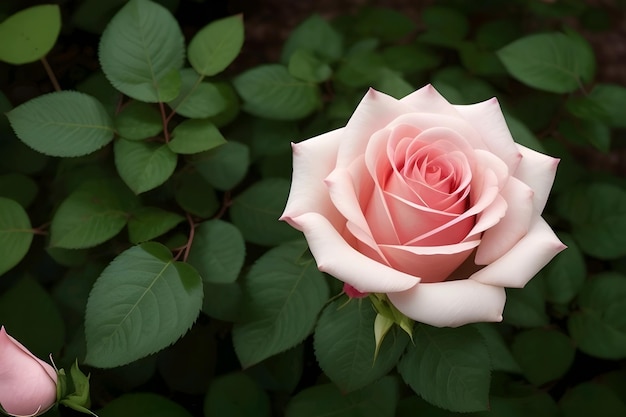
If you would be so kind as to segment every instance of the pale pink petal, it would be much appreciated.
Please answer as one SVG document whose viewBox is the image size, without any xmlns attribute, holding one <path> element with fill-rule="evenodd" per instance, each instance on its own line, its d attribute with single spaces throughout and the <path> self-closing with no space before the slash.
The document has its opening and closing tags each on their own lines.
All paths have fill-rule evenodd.
<svg viewBox="0 0 626 417">
<path fill-rule="evenodd" d="M 418 90 L 399 100 L 413 107 L 415 112 L 423 112 L 430 113 L 445 114 L 456 117 L 460 117 L 454 106 L 447 101 L 431 84 L 428 84 Z"/>
<path fill-rule="evenodd" d="M 418 278 L 395 270 L 362 254 L 349 245 L 325 217 L 317 213 L 306 213 L 298 217 L 292 219 L 304 233 L 310 249 L 317 263 L 319 269 L 349 284 L 360 292 L 371 292 L 386 293 L 406 290 L 419 282 Z"/>
<path fill-rule="evenodd" d="M 527 235 L 520 240 L 513 248 L 501 257 L 472 275 L 470 279 L 487 284 L 505 287 L 522 288 L 557 254 L 567 247 L 559 239 L 547 223 L 539 215 L 535 215 Z"/>
<path fill-rule="evenodd" d="M 507 206 L 505 215 L 498 223 L 491 227 L 486 229 L 482 236 L 482 242 L 477 251 L 475 260 L 478 265 L 487 265 L 497 260 L 507 252 L 522 238 L 527 234 L 534 213 L 533 206 L 533 191 L 525 184 L 512 176 L 500 194 L 506 201 Z"/>
<path fill-rule="evenodd" d="M 321 213 L 330 220 L 333 225 L 338 226 L 342 220 L 340 215 L 331 202 L 324 180 L 335 167 L 337 151 L 343 135 L 343 129 L 338 129 L 305 141 L 293 144 L 293 171 L 291 187 L 286 207 L 280 219 L 286 221 L 297 229 L 296 225 L 291 219 L 309 211 Z"/>
<path fill-rule="evenodd" d="M 449 277 L 451 273 L 457 269 L 471 253 L 480 242 L 478 240 L 458 244 L 442 246 L 426 246 L 424 247 L 381 245 L 381 249 L 392 267 L 398 270 L 420 278 L 422 283 L 437 282 L 442 281 Z"/>
<path fill-rule="evenodd" d="M 378 254 L 377 260 L 383 260 L 384 258 L 374 238 L 369 225 L 360 207 L 360 203 L 349 172 L 344 169 L 335 169 L 325 180 L 331 200 L 335 206 L 347 221 L 347 228 L 349 232 L 361 242 Z M 374 218 L 374 226 L 382 223 L 384 225 L 388 224 L 388 220 L 384 218 L 379 221 Z M 368 175 L 366 171 L 365 175 Z"/>
<path fill-rule="evenodd" d="M 439 327 L 457 327 L 468 323 L 479 322 L 497 322 L 502 320 L 502 314 L 506 299 L 504 288 L 495 286 L 487 285 L 471 280 L 464 280 L 419 284 L 405 291 L 387 294 L 390 301 L 398 310 L 410 318 L 419 322 Z"/>
<path fill-rule="evenodd" d="M 480 134 L 474 126 L 466 120 L 462 118 L 443 114 L 427 113 L 407 113 L 399 116 L 385 127 L 392 129 L 398 126 L 405 125 L 415 126 L 423 131 L 434 128 L 438 129 L 442 127 L 455 132 L 467 142 L 472 149 L 479 149 L 488 150 L 487 146 L 483 140 Z"/>
<path fill-rule="evenodd" d="M 529 186 L 534 192 L 534 205 L 536 213 L 541 213 L 545 206 L 554 180 L 559 159 L 554 158 L 525 147 L 521 145 L 517 145 L 518 149 L 522 156 L 522 160 L 514 174 L 514 176 Z"/>
<path fill-rule="evenodd" d="M 388 124 L 399 116 L 414 111 L 410 106 L 390 96 L 370 88 L 355 110 L 344 129 L 344 133 L 337 157 L 337 167 L 346 167 L 355 159 L 364 154 L 366 149 L 369 145 L 370 137 L 376 132 L 386 127 Z"/>
<path fill-rule="evenodd" d="M 463 117 L 477 129 L 486 145 L 488 150 L 492 152 L 505 162 L 509 168 L 510 172 L 514 172 L 520 161 L 520 153 L 511 135 L 503 115 L 499 104 L 496 98 L 494 98 L 479 103 L 468 105 L 456 105 L 455 108 Z"/>
</svg>

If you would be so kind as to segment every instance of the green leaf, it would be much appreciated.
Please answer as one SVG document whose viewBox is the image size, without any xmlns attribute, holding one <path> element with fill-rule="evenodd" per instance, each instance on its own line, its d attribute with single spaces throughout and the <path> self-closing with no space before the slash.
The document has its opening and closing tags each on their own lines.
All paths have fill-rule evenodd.
<svg viewBox="0 0 626 417">
<path fill-rule="evenodd" d="M 385 377 L 377 382 L 359 391 L 347 394 L 343 393 L 333 384 L 316 385 L 301 391 L 292 398 L 287 405 L 284 417 L 394 417 L 398 398 L 398 386 L 395 379 L 391 377 Z"/>
<path fill-rule="evenodd" d="M 507 300 L 503 316 L 505 322 L 515 326 L 524 327 L 538 327 L 546 325 L 550 322 L 545 309 L 545 297 L 543 283 L 540 279 L 533 279 L 522 289 L 506 288 Z"/>
<path fill-rule="evenodd" d="M 607 359 L 621 359 L 626 358 L 626 309 L 623 301 L 626 296 L 626 277 L 616 273 L 605 273 L 596 276 L 586 282 L 580 292 L 577 300 L 580 309 L 571 314 L 568 321 L 568 329 L 571 336 L 577 343 L 579 349 L 588 354 L 597 357 Z"/>
<path fill-rule="evenodd" d="M 605 123 L 589 120 L 570 120 L 564 119 L 559 124 L 558 129 L 562 136 L 571 142 L 580 144 L 584 146 L 589 144 L 593 146 L 597 149 L 605 153 L 609 151 L 611 146 L 611 137 L 612 133 L 609 127 Z"/>
<path fill-rule="evenodd" d="M 607 116 L 607 121 L 611 127 L 626 128 L 626 120 L 623 116 L 623 112 L 619 111 L 621 107 L 626 100 L 626 88 L 622 86 L 613 84 L 596 84 L 588 97 L 590 99 L 599 105 L 603 109 Z"/>
<path fill-rule="evenodd" d="M 69 195 L 59 206 L 53 217 L 50 229 L 51 235 L 50 246 L 69 249 L 78 249 L 92 247 L 109 240 L 122 230 L 126 224 L 130 211 L 137 203 L 136 198 L 123 184 L 109 180 L 96 180 L 86 182 Z"/>
<path fill-rule="evenodd" d="M 559 404 L 563 417 L 584 417 L 592 415 L 596 415 L 604 417 L 620 417 L 626 415 L 626 404 L 609 388 L 596 382 L 588 381 L 580 384 L 568 390 L 560 400 Z"/>
<path fill-rule="evenodd" d="M 242 296 L 242 292 L 241 287 L 238 282 L 227 284 L 215 284 L 204 282 L 204 297 L 203 301 L 202 312 L 210 317 L 223 321 L 233 322 L 238 320 Z"/>
<path fill-rule="evenodd" d="M 0 39 L 5 39 L 0 44 L 0 60 L 17 65 L 33 62 L 45 57 L 55 44 L 61 29 L 61 14 L 59 5 L 48 4 L 31 7 L 20 11 L 10 16 L 0 23 Z"/>
<path fill-rule="evenodd" d="M 565 304 L 570 302 L 577 295 L 585 281 L 587 274 L 585 260 L 578 246 L 570 234 L 558 233 L 559 238 L 568 248 L 557 255 L 545 268 L 542 273 L 542 278 L 545 283 L 547 300 L 554 303 Z"/>
<path fill-rule="evenodd" d="M 201 176 L 210 184 L 217 189 L 222 190 L 229 190 L 235 187 L 245 176 L 247 172 L 249 163 L 249 151 L 247 146 L 241 143 L 234 141 L 229 141 L 214 149 L 194 156 L 192 163 Z"/>
<path fill-rule="evenodd" d="M 180 94 L 167 104 L 177 113 L 188 118 L 205 118 L 217 115 L 226 109 L 227 103 L 219 88 L 214 84 L 206 82 L 201 82 L 203 77 L 191 68 L 185 68 L 180 71 L 181 81 L 181 85 Z"/>
<path fill-rule="evenodd" d="M 516 335 L 511 347 L 512 352 L 520 366 L 523 373 L 530 382 L 536 386 L 540 386 L 548 382 L 561 378 L 569 369 L 573 362 L 575 353 L 575 349 L 570 339 L 561 332 L 554 330 L 540 328 L 536 328 L 519 333 Z"/>
<path fill-rule="evenodd" d="M 380 72 L 384 67 L 385 63 L 382 57 L 379 53 L 372 51 L 362 51 L 350 55 L 346 57 L 336 71 L 335 77 L 339 83 L 352 88 L 366 87 L 377 81 L 378 76 Z"/>
<path fill-rule="evenodd" d="M 419 35 L 418 40 L 425 43 L 446 47 L 455 47 L 462 40 L 466 37 L 469 31 L 469 23 L 467 17 L 457 10 L 450 7 L 433 5 L 424 9 L 421 14 L 421 18 L 427 29 L 425 33 Z"/>
<path fill-rule="evenodd" d="M 204 282 L 219 284 L 231 283 L 236 280 L 243 265 L 245 257 L 245 243 L 238 229 L 230 223 L 216 219 L 200 223 L 196 229 L 192 246 L 188 258 L 188 262 L 197 269 Z"/>
<path fill-rule="evenodd" d="M 8 173 L 10 174 L 0 175 L 0 196 L 14 200 L 25 208 L 29 206 L 33 202 L 37 195 L 38 191 L 38 184 L 32 179 L 22 174 L 16 173 Z"/>
<path fill-rule="evenodd" d="M 105 368 L 121 366 L 161 350 L 174 342 L 190 328 L 199 313 L 202 302 L 202 281 L 195 269 L 188 264 L 174 261 L 168 249 L 163 245 L 153 242 L 147 242 L 124 251 L 113 260 L 102 273 L 92 289 L 87 306 L 85 320 L 85 333 L 87 344 L 86 362 L 94 366 Z"/>
<path fill-rule="evenodd" d="M 241 320 L 235 323 L 233 330 L 233 341 L 236 353 L 243 367 L 248 367 L 298 344 L 310 334 L 318 315 L 328 298 L 328 288 L 323 275 L 317 268 L 312 259 L 303 262 L 301 258 L 306 249 L 306 242 L 293 242 L 272 249 L 264 254 L 251 268 L 245 279 L 244 299 Z"/>
<path fill-rule="evenodd" d="M 131 243 L 136 244 L 153 239 L 169 231 L 184 220 L 184 217 L 178 214 L 155 207 L 140 207 L 131 211 L 128 223 L 128 227 L 129 239 Z"/>
<path fill-rule="evenodd" d="M 453 411 L 464 412 L 484 410 L 488 408 L 488 399 L 490 379 L 490 360 L 488 351 L 479 332 L 473 328 L 467 326 L 456 328 L 436 328 L 420 324 L 413 335 L 415 346 L 409 348 L 398 365 L 398 369 L 403 378 L 417 394 L 429 402 L 439 407 Z"/>
<path fill-rule="evenodd" d="M 7 113 L 11 125 L 20 140 L 36 151 L 50 156 L 71 157 L 86 155 L 103 147 L 113 139 L 114 133 L 113 124 L 108 114 L 100 102 L 88 95 L 73 91 L 61 91 L 47 94 L 37 97 L 26 102 Z"/>
<path fill-rule="evenodd" d="M 130 0 L 112 19 L 103 33 L 100 41 L 99 56 L 102 68 L 106 76 L 114 87 L 123 93 L 135 99 L 146 102 L 165 102 L 173 100 L 179 94 L 180 78 L 178 71 L 183 66 L 185 49 L 183 34 L 176 20 L 166 8 L 149 0 Z"/>
<path fill-rule="evenodd" d="M 511 373 L 521 373 L 519 365 L 514 358 L 508 346 L 503 337 L 498 330 L 502 326 L 492 323 L 476 323 L 471 325 L 477 329 L 485 341 L 491 358 L 491 369 L 495 371 L 503 371 Z"/>
<path fill-rule="evenodd" d="M 115 117 L 115 126 L 118 133 L 121 137 L 131 140 L 141 140 L 153 137 L 160 133 L 163 129 L 163 124 L 161 115 L 157 109 L 152 105 L 137 101 L 130 101 Z"/>
<path fill-rule="evenodd" d="M 318 322 L 315 332 L 314 344 L 316 357 L 319 365 L 327 376 L 344 392 L 350 392 L 364 387 L 388 373 L 397 363 L 409 340 L 405 332 L 395 326 L 387 333 L 375 358 L 376 341 L 374 337 L 374 322 L 376 313 L 369 299 L 352 299 L 347 304 L 345 299 L 338 299 L 325 308 Z"/>
<path fill-rule="evenodd" d="M 356 17 L 356 21 L 353 28 L 362 38 L 369 37 L 380 39 L 386 42 L 397 42 L 411 33 L 416 27 L 415 22 L 406 14 L 399 11 L 384 7 L 362 7 Z"/>
<path fill-rule="evenodd" d="M 219 130 L 211 121 L 204 119 L 192 119 L 183 121 L 173 130 L 171 140 L 167 144 L 170 150 L 178 154 L 194 154 L 212 149 L 226 143 L 226 141 Z"/>
<path fill-rule="evenodd" d="M 277 354 L 246 370 L 246 373 L 255 379 L 265 390 L 274 391 L 292 392 L 296 389 L 302 378 L 304 365 L 304 342 L 295 347 L 284 352 Z"/>
<path fill-rule="evenodd" d="M 188 58 L 193 68 L 200 74 L 207 76 L 211 76 L 222 72 L 238 55 L 242 47 L 244 39 L 244 33 L 243 16 L 239 14 L 211 22 L 200 30 L 193 38 L 190 43 L 188 49 Z"/>
<path fill-rule="evenodd" d="M 380 91 L 399 99 L 415 91 L 415 88 L 404 79 L 401 75 L 394 71 L 384 68 L 378 73 L 377 79 L 373 87 Z"/>
<path fill-rule="evenodd" d="M 292 55 L 296 50 L 301 49 L 307 50 L 312 52 L 318 57 L 327 62 L 334 62 L 341 58 L 343 51 L 343 42 L 341 36 L 327 21 L 317 14 L 313 14 L 297 26 L 291 33 L 284 45 L 281 55 L 281 62 L 285 65 L 289 63 Z"/>
<path fill-rule="evenodd" d="M 543 33 L 529 35 L 517 40 L 496 52 L 510 74 L 519 81 L 534 88 L 555 93 L 568 93 L 581 88 L 583 84 L 592 81 L 595 69 L 595 64 L 593 52 L 588 44 L 578 35 L 571 33 Z"/>
<path fill-rule="evenodd" d="M 145 192 L 155 188 L 161 185 L 173 174 L 177 164 L 177 155 L 169 149 L 168 145 L 155 143 L 129 141 L 122 138 L 116 141 L 114 147 L 115 165 L 120 176 L 129 187 L 137 194 Z"/>
<path fill-rule="evenodd" d="M 319 92 L 316 85 L 295 79 L 289 73 L 286 67 L 276 64 L 267 64 L 250 69 L 235 77 L 233 82 L 235 88 L 244 101 L 244 110 L 256 116 L 282 120 L 292 120 L 304 118 L 314 111 L 320 104 Z"/>
<path fill-rule="evenodd" d="M 398 71 L 404 74 L 411 74 L 422 71 L 430 70 L 436 68 L 440 63 L 442 58 L 427 47 L 420 45 L 415 44 L 411 45 L 393 45 L 384 49 L 382 55 L 386 66 L 393 70 Z"/>
<path fill-rule="evenodd" d="M 572 235 L 584 253 L 601 259 L 615 259 L 626 255 L 626 191 L 616 186 L 602 183 L 593 183 L 571 188 L 557 198 L 557 208 L 560 214 L 572 223 Z"/>
<path fill-rule="evenodd" d="M 310 51 L 303 49 L 297 49 L 290 57 L 288 65 L 288 72 L 294 77 L 301 80 L 316 83 L 320 83 L 328 79 L 332 75 L 332 70 L 330 66 L 319 59 Z"/>
<path fill-rule="evenodd" d="M 168 399 L 153 393 L 132 393 L 128 394 L 124 394 L 107 403 L 103 408 L 97 410 L 98 417 L 192 417 L 192 415 L 182 406 Z"/>
<path fill-rule="evenodd" d="M 18 264 L 27 253 L 32 241 L 33 233 L 28 215 L 22 206 L 15 201 L 4 197 L 0 197 L 0 245 L 3 249 L 3 255 L 0 259 L 0 276 Z"/>
<path fill-rule="evenodd" d="M 268 417 L 272 416 L 270 400 L 266 392 L 261 389 L 255 381 L 244 373 L 239 372 L 223 375 L 213 380 L 205 397 L 204 404 L 204 417 L 222 417 L 226 416 L 239 417 Z"/>
<path fill-rule="evenodd" d="M 278 220 L 285 206 L 290 187 L 289 181 L 284 179 L 270 178 L 255 183 L 235 198 L 230 208 L 230 215 L 233 223 L 242 233 L 246 241 L 265 246 L 272 246 L 299 238 L 300 233 L 287 224 Z"/>
<path fill-rule="evenodd" d="M 208 182 L 198 173 L 194 172 L 186 172 L 179 178 L 175 186 L 175 198 L 178 205 L 186 211 L 194 215 L 202 218 L 206 218 L 210 217 L 219 209 L 220 205 L 214 190 Z"/>
<path fill-rule="evenodd" d="M 517 143 L 542 153 L 546 153 L 541 143 L 534 134 L 522 121 L 507 113 L 505 113 L 506 121 L 512 136 L 516 143 Z"/>
<path fill-rule="evenodd" d="M 0 296 L 0 322 L 14 338 L 18 340 L 34 354 L 41 358 L 47 358 L 51 353 L 58 354 L 64 346 L 65 340 L 65 324 L 57 305 L 46 289 L 31 277 L 25 276 L 6 289 Z"/>
</svg>

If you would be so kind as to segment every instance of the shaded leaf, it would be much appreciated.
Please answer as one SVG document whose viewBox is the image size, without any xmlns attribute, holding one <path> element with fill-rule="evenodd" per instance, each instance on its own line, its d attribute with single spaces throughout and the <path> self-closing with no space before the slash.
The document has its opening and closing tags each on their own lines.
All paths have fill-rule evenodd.
<svg viewBox="0 0 626 417">
<path fill-rule="evenodd" d="M 166 102 L 172 100 L 178 95 L 180 87 L 180 76 L 177 70 L 183 67 L 185 48 L 183 35 L 176 20 L 166 8 L 149 0 L 131 0 L 111 19 L 100 40 L 99 57 L 102 68 L 106 76 L 114 87 L 126 95 L 144 102 Z"/>
<path fill-rule="evenodd" d="M 207 76 L 211 76 L 221 72 L 236 58 L 240 51 L 244 40 L 244 28 L 242 15 L 236 15 L 214 21 L 210 23 L 197 32 L 189 44 L 188 51 L 188 58 L 193 68 L 200 74 Z"/>
<path fill-rule="evenodd" d="M 59 5 L 48 4 L 31 7 L 20 11 L 10 16 L 0 23 L 0 39 L 5 39 L 0 44 L 0 60 L 13 64 L 23 64 L 36 61 L 46 56 L 55 44 L 61 29 L 61 14 Z"/>
<path fill-rule="evenodd" d="M 86 155 L 103 147 L 113 139 L 114 135 L 113 123 L 108 114 L 101 103 L 91 96 L 75 91 L 61 91 L 47 94 L 37 97 L 26 102 L 7 113 L 11 125 L 20 140 L 36 151 L 50 156 L 71 157 Z"/>
<path fill-rule="evenodd" d="M 202 302 L 202 281 L 195 269 L 188 264 L 174 261 L 169 250 L 162 245 L 154 242 L 148 242 L 130 248 L 118 255 L 104 270 L 94 285 L 88 301 L 85 319 L 85 332 L 87 344 L 86 362 L 97 367 L 108 368 L 126 364 L 158 351 L 173 343 L 189 329 L 195 320 L 200 310 Z"/>
<path fill-rule="evenodd" d="M 289 349 L 304 340 L 312 330 L 318 315 L 328 297 L 328 288 L 323 275 L 317 268 L 313 259 L 302 262 L 300 258 L 306 250 L 306 244 L 302 242 L 294 242 L 274 248 L 267 252 L 254 264 L 245 278 L 244 301 L 242 305 L 243 309 L 240 321 L 235 323 L 233 330 L 233 341 L 236 353 L 243 367 L 251 366 L 273 355 Z"/>
</svg>

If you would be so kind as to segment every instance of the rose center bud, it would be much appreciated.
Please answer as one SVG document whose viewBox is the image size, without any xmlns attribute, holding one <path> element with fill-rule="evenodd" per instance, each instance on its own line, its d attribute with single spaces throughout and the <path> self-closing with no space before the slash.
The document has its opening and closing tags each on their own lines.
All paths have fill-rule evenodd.
<svg viewBox="0 0 626 417">
<path fill-rule="evenodd" d="M 434 282 L 444 280 L 468 257 L 476 244 L 463 242 L 475 223 L 475 216 L 462 217 L 470 204 L 470 194 L 472 178 L 471 160 L 473 154 L 457 146 L 454 140 L 404 127 L 391 132 L 387 138 L 385 151 L 376 154 L 370 172 L 376 185 L 369 204 L 363 210 L 378 249 L 378 256 L 393 268 L 422 278 L 422 282 Z M 438 256 L 445 256 L 445 262 L 434 262 Z M 424 268 L 424 261 L 428 264 L 429 268 Z M 413 136 L 406 135 L 411 129 Z"/>
</svg>

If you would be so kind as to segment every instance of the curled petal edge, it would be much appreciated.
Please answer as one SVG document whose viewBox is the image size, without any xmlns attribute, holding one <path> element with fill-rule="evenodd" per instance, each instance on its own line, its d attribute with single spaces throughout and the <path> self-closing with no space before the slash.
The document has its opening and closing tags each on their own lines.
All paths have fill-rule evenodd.
<svg viewBox="0 0 626 417">
<path fill-rule="evenodd" d="M 477 322 L 501 322 L 506 299 L 505 288 L 480 283 L 471 279 L 449 281 L 434 283 L 421 283 L 405 291 L 393 293 L 387 295 L 392 304 L 401 312 L 413 320 L 438 327 L 457 327 L 465 324 Z"/>
<path fill-rule="evenodd" d="M 393 269 L 362 254 L 351 247 L 326 218 L 319 214 L 310 212 L 291 219 L 305 235 L 311 251 L 316 261 L 320 271 L 325 272 L 350 285 L 360 292 L 365 293 L 375 292 L 380 293 L 391 293 L 406 290 L 414 286 L 419 282 L 419 278 Z"/>
</svg>

